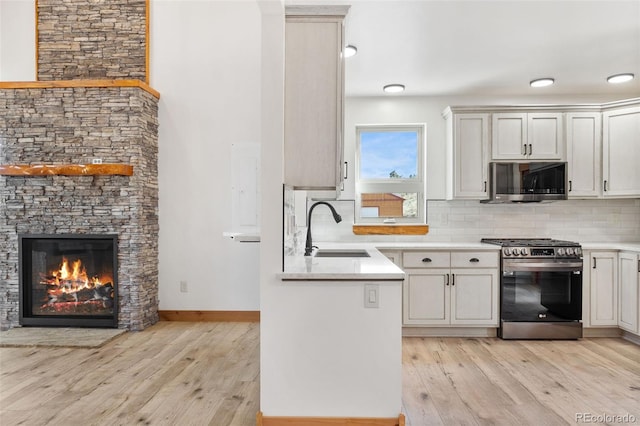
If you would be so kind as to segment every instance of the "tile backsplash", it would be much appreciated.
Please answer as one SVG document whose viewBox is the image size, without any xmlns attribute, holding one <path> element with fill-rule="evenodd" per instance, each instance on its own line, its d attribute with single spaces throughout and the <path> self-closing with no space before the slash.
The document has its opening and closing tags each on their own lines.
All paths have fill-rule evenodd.
<svg viewBox="0 0 640 426">
<path fill-rule="evenodd" d="M 498 237 L 502 238 L 517 237 L 546 237 L 584 242 L 640 242 L 640 199 L 615 199 L 611 200 L 570 200 L 545 203 L 507 204 L 481 204 L 477 201 L 428 201 L 427 208 L 429 234 L 422 236 L 355 236 L 352 231 L 354 220 L 354 202 L 349 200 L 330 202 L 344 219 L 339 225 L 334 222 L 329 209 L 315 209 L 313 218 L 312 229 L 314 242 L 328 241 L 339 242 L 377 241 L 396 242 L 476 242 L 485 237 Z M 304 219 L 296 221 L 298 228 L 306 226 Z"/>
</svg>

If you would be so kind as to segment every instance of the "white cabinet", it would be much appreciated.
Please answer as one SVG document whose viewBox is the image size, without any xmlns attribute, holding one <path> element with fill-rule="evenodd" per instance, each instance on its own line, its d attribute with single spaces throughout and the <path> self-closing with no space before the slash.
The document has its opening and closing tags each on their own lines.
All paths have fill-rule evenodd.
<svg viewBox="0 0 640 426">
<path fill-rule="evenodd" d="M 619 327 L 632 333 L 640 334 L 639 324 L 640 292 L 639 293 L 640 279 L 640 255 L 632 252 L 622 252 L 618 254 L 619 270 L 619 293 L 618 316 L 618 323 Z"/>
<path fill-rule="evenodd" d="M 331 9 L 299 6 L 286 7 L 285 32 L 285 137 L 284 143 L 285 183 L 299 189 L 336 189 L 341 186 L 343 173 L 343 118 L 344 96 L 344 61 L 342 53 L 344 36 L 344 19 L 349 6 L 336 6 Z"/>
<path fill-rule="evenodd" d="M 601 113 L 597 112 L 571 112 L 566 114 L 566 135 L 569 191 L 568 198 L 595 198 L 600 196 L 602 184 L 601 169 L 602 160 Z"/>
<path fill-rule="evenodd" d="M 605 197 L 640 197 L 640 107 L 631 107 L 604 111 L 602 116 L 603 122 L 603 176 L 602 189 Z"/>
<path fill-rule="evenodd" d="M 488 113 L 456 113 L 449 108 L 442 114 L 447 122 L 447 166 L 449 170 L 447 174 L 447 199 L 487 199 L 487 175 L 489 156 L 489 128 L 490 122 Z"/>
<path fill-rule="evenodd" d="M 498 297 L 499 287 L 498 264 L 498 253 L 494 251 L 479 252 L 465 251 L 405 251 L 403 255 L 403 265 L 407 274 L 403 290 L 403 324 L 411 326 L 477 326 L 494 327 L 498 325 Z"/>
<path fill-rule="evenodd" d="M 534 112 L 506 112 L 504 113 L 493 113 L 492 118 L 492 159 L 497 160 L 564 160 L 564 144 L 562 120 L 562 113 Z"/>
<path fill-rule="evenodd" d="M 585 262 L 585 267 L 589 267 L 589 293 L 588 297 L 589 303 L 589 326 L 618 326 L 618 256 L 616 251 L 594 251 L 584 253 L 589 256 L 588 262 Z"/>
</svg>

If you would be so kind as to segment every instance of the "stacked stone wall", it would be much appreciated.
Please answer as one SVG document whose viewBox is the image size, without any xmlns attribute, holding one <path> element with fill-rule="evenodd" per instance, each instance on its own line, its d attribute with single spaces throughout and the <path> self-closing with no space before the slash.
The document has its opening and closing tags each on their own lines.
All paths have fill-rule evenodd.
<svg viewBox="0 0 640 426">
<path fill-rule="evenodd" d="M 137 88 L 49 88 L 44 89 L 0 89 L 0 160 L 0 164 L 90 164 L 94 158 L 100 158 L 103 162 L 133 164 L 134 176 L 53 176 L 31 177 L 0 176 L 0 328 L 7 329 L 18 325 L 18 234 L 118 234 L 119 328 L 140 330 L 158 321 L 158 258 L 157 99 L 144 90 Z"/>
<path fill-rule="evenodd" d="M 38 41 L 38 80 L 109 79 L 139 79 L 144 81 L 146 77 L 146 0 L 37 0 Z"/>
</svg>

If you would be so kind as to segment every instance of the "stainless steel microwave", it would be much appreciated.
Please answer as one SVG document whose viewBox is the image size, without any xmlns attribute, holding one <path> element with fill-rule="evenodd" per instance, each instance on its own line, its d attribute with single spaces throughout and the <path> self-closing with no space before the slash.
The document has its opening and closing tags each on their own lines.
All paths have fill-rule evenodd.
<svg viewBox="0 0 640 426">
<path fill-rule="evenodd" d="M 531 202 L 566 200 L 568 184 L 567 167 L 567 162 L 532 162 L 526 163 L 504 162 L 490 162 L 489 167 L 489 199 L 480 201 L 486 203 Z"/>
</svg>

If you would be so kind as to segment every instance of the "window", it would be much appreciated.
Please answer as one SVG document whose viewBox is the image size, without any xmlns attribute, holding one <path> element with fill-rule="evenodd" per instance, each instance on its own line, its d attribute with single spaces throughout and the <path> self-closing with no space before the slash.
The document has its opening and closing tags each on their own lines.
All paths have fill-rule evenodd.
<svg viewBox="0 0 640 426">
<path fill-rule="evenodd" d="M 368 125 L 356 127 L 356 165 L 357 169 L 356 184 L 356 222 L 363 223 L 426 223 L 424 194 L 425 190 L 424 168 L 425 160 L 425 125 Z"/>
</svg>

